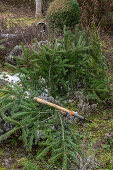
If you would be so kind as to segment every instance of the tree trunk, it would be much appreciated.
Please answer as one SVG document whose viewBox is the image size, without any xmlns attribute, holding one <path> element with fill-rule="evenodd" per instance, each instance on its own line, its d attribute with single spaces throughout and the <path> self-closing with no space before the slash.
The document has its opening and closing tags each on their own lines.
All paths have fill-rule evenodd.
<svg viewBox="0 0 113 170">
<path fill-rule="evenodd" d="M 35 17 L 42 17 L 42 0 L 35 0 L 36 2 L 36 10 Z"/>
</svg>

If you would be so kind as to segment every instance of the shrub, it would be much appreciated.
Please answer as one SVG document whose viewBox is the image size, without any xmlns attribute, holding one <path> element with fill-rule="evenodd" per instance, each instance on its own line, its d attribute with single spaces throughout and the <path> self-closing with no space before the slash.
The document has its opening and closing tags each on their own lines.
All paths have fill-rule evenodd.
<svg viewBox="0 0 113 170">
<path fill-rule="evenodd" d="M 105 58 L 102 53 L 100 41 L 98 33 L 95 27 L 92 27 L 93 31 L 88 34 L 81 30 L 81 32 L 77 27 L 75 30 L 75 34 L 68 30 L 68 31 L 64 30 L 64 38 L 61 40 L 56 39 L 52 45 L 47 45 L 43 47 L 39 47 L 37 41 L 36 42 L 39 49 L 40 53 L 38 53 L 33 49 L 31 49 L 31 58 L 29 55 L 29 51 L 25 52 L 25 58 L 22 62 L 20 58 L 19 65 L 23 64 L 27 66 L 24 68 L 18 67 L 18 71 L 25 74 L 24 80 L 29 78 L 31 79 L 30 83 L 30 87 L 33 86 L 37 87 L 38 79 L 40 76 L 45 79 L 45 84 L 49 90 L 49 94 L 55 97 L 60 95 L 60 97 L 65 96 L 67 97 L 68 93 L 73 95 L 76 90 L 84 91 L 84 94 L 89 96 L 89 99 L 98 100 L 98 101 L 107 99 L 107 95 L 109 92 L 108 80 L 106 70 Z M 29 57 L 29 59 L 26 58 Z"/>
<path fill-rule="evenodd" d="M 64 25 L 69 26 L 75 26 L 79 21 L 80 16 L 80 12 L 79 7 L 76 1 L 72 0 L 56 0 L 52 2 L 49 7 L 47 13 L 47 18 L 49 23 L 54 25 L 54 27 L 58 27 L 63 28 Z"/>
<path fill-rule="evenodd" d="M 113 14 L 112 16 L 113 8 L 113 1 L 111 0 L 77 0 L 78 3 L 81 11 L 81 22 L 84 27 L 91 25 L 91 24 L 93 21 L 97 24 L 99 24 L 100 22 L 101 26 L 105 26 L 104 27 L 112 28 L 113 26 Z"/>
<path fill-rule="evenodd" d="M 30 51 L 23 49 L 25 58 L 23 59 L 18 59 L 18 71 L 25 75 L 24 80 L 23 80 L 26 87 L 26 83 L 29 84 L 29 87 L 37 87 L 38 81 L 40 77 L 44 79 L 45 84 L 49 91 L 49 94 L 56 98 L 56 96 L 63 97 L 67 97 L 69 93 L 73 97 L 75 91 L 83 91 L 85 95 L 91 99 L 99 101 L 106 100 L 109 93 L 109 85 L 108 78 L 106 73 L 106 69 L 105 58 L 102 53 L 100 41 L 97 29 L 93 25 L 91 33 L 86 33 L 76 27 L 74 35 L 69 29 L 68 31 L 64 30 L 64 38 L 61 40 L 56 39 L 54 43 L 50 45 L 49 44 L 40 48 L 37 42 L 35 42 L 40 53 L 32 49 Z M 27 66 L 21 69 L 21 65 Z M 32 81 L 28 81 L 29 78 Z"/>
</svg>

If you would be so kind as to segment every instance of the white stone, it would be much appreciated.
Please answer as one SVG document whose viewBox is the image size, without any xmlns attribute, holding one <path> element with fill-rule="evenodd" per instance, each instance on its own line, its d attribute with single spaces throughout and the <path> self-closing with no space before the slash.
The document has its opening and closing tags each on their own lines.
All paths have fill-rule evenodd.
<svg viewBox="0 0 113 170">
<path fill-rule="evenodd" d="M 36 4 L 36 12 L 35 17 L 42 17 L 42 0 L 35 0 Z"/>
</svg>

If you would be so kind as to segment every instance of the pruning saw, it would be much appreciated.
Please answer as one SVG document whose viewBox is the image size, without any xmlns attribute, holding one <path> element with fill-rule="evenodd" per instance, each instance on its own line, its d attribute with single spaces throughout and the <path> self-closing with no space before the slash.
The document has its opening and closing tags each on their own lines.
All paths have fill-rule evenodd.
<svg viewBox="0 0 113 170">
<path fill-rule="evenodd" d="M 70 115 L 75 117 L 81 120 L 84 120 L 91 123 L 93 122 L 89 120 L 78 114 L 78 112 L 76 112 L 72 111 L 60 106 L 47 101 L 36 97 L 35 96 L 33 100 L 39 103 L 41 103 L 55 108 L 63 112 L 64 114 L 65 112 L 68 113 Z"/>
</svg>

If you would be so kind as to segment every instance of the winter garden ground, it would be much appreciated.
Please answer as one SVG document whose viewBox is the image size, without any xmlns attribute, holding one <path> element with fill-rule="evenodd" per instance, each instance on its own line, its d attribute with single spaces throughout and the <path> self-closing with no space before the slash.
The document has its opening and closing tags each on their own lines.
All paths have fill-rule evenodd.
<svg viewBox="0 0 113 170">
<path fill-rule="evenodd" d="M 75 132 L 80 133 L 80 137 L 81 149 L 82 147 L 87 159 L 86 163 L 80 157 L 81 163 L 81 169 L 86 167 L 87 170 L 87 164 L 91 164 L 91 168 L 94 169 L 106 169 L 110 169 L 109 170 L 113 169 L 113 149 L 112 145 L 113 139 L 113 122 L 112 116 L 113 112 L 111 105 L 108 103 L 104 105 L 99 105 L 97 109 L 93 111 L 92 112 L 88 117 L 88 119 L 93 121 L 93 123 L 80 123 L 78 120 L 75 124 L 74 123 L 72 128 L 74 133 Z M 21 135 L 19 133 L 21 132 L 16 133 L 18 134 L 13 135 L 8 139 L 2 143 L 0 145 L 0 170 L 21 169 L 25 169 L 22 167 L 29 167 L 30 170 L 30 166 L 35 168 L 38 164 L 38 169 L 55 169 L 54 165 L 48 164 L 44 159 L 40 162 L 35 160 L 35 152 L 40 148 L 34 148 L 31 153 L 27 152 L 22 144 L 17 138 L 17 136 Z M 17 10 L 10 7 L 10 8 L 6 5 L 0 3 L 0 18 L 7 18 L 7 21 L 12 22 L 14 22 L 22 27 L 26 25 L 30 25 L 40 20 L 33 19 L 33 15 L 31 12 L 28 17 L 27 15 L 26 17 L 26 12 L 21 12 L 21 17 L 20 15 L 20 11 L 15 12 L 17 13 L 13 12 Z M 109 77 L 113 77 L 112 70 L 112 63 L 113 47 L 112 45 L 113 37 L 112 33 L 107 33 L 103 32 L 101 36 L 101 40 L 103 51 L 106 57 L 106 61 L 108 65 L 108 73 Z M 5 71 L 10 72 L 13 70 L 9 70 L 1 61 L 0 66 L 0 72 L 4 72 Z M 68 107 L 72 109 L 73 110 L 77 110 L 77 108 L 73 102 L 72 104 L 68 104 Z M 2 97 L 3 93 L 0 93 L 0 97 Z M 4 88 L 2 84 L 2 87 L 0 84 L 0 88 Z M 111 134 L 112 138 L 108 139 Z M 0 58 L 2 57 L 1 55 Z"/>
</svg>

